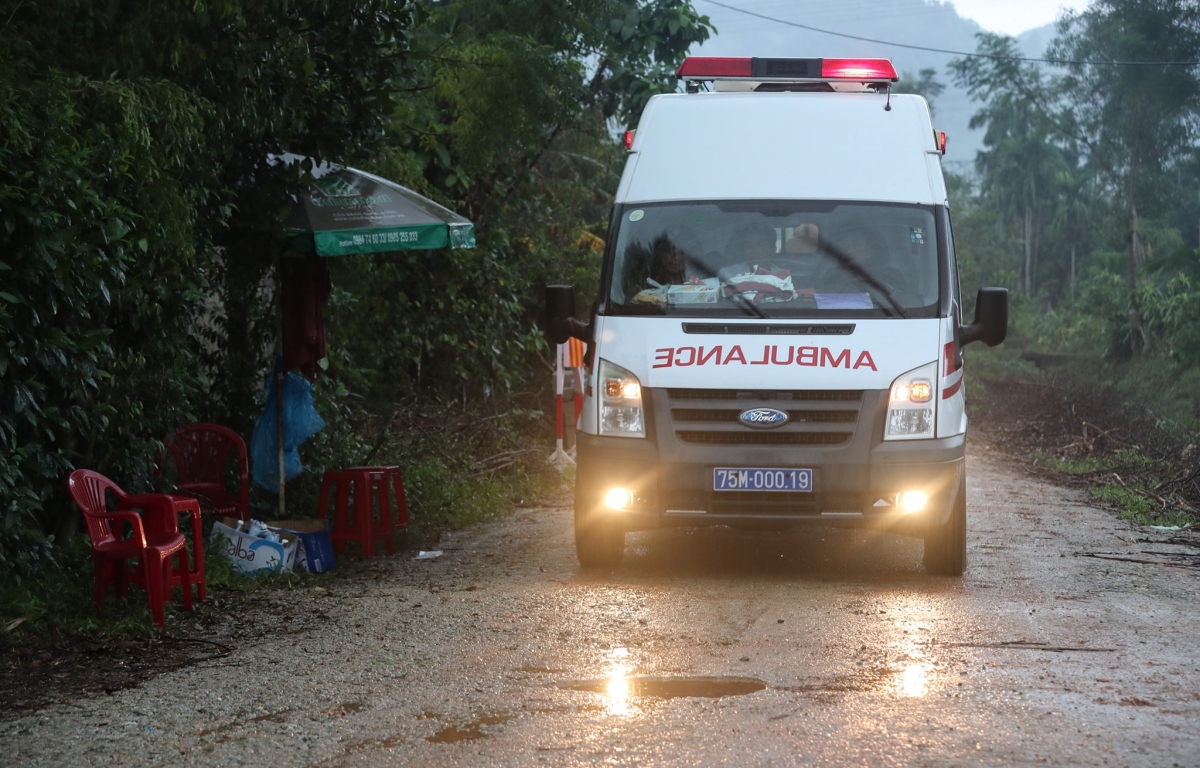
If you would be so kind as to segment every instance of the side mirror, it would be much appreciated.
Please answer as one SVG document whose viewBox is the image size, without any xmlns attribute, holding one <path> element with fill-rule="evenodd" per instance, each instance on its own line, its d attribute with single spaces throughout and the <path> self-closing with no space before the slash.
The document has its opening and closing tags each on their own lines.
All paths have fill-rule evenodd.
<svg viewBox="0 0 1200 768">
<path fill-rule="evenodd" d="M 568 285 L 549 285 L 545 287 L 546 335 L 549 341 L 556 345 L 564 343 L 572 336 L 570 322 L 573 318 L 575 310 L 575 300 L 573 287 Z"/>
<path fill-rule="evenodd" d="M 963 326 L 960 331 L 960 343 L 964 345 L 976 341 L 982 341 L 988 346 L 995 346 L 1003 342 L 1007 335 L 1008 323 L 1008 292 L 1006 288 L 989 287 L 979 289 L 976 302 L 975 321 L 969 325 Z"/>
</svg>

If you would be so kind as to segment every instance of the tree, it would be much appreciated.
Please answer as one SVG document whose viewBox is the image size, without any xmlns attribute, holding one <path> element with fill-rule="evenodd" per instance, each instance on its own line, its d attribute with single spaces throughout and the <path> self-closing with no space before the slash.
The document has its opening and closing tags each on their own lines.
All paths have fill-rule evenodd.
<svg viewBox="0 0 1200 768">
<path fill-rule="evenodd" d="M 943 92 L 946 85 L 937 79 L 937 71 L 933 68 L 922 68 L 915 79 L 910 73 L 902 73 L 899 82 L 893 85 L 892 92 L 897 93 L 909 93 L 919 95 L 925 98 L 928 103 L 931 116 L 935 113 L 934 102 Z"/>
<path fill-rule="evenodd" d="M 706 37 L 711 26 L 684 0 L 578 0 L 568 3 L 545 0 L 457 0 L 428 5 L 429 15 L 413 34 L 413 78 L 392 116 L 390 145 L 371 165 L 468 215 L 477 225 L 477 249 L 429 257 L 392 259 L 372 265 L 369 283 L 349 274 L 359 305 L 392 306 L 390 315 L 372 320 L 369 312 L 351 311 L 330 318 L 340 337 L 356 339 L 353 354 L 387 361 L 384 370 L 364 394 L 378 404 L 413 395 L 506 393 L 527 382 L 546 346 L 538 329 L 540 285 L 570 279 L 585 297 L 595 286 L 612 198 L 626 154 L 615 136 L 618 121 L 634 121 L 651 94 L 676 89 L 674 74 L 689 45 Z"/>
<path fill-rule="evenodd" d="M 1074 137 L 1055 102 L 1054 84 L 1045 82 L 1036 68 L 1019 64 L 1015 41 L 1011 38 L 981 32 L 979 39 L 980 57 L 954 60 L 951 65 L 956 81 L 967 88 L 972 97 L 985 101 L 985 106 L 971 118 L 971 128 L 986 127 L 984 146 L 976 158 L 976 168 L 982 177 L 981 192 L 996 199 L 1000 212 L 1023 221 L 1024 263 L 1022 274 L 1024 291 L 1032 296 L 1035 292 L 1040 228 L 1039 211 L 1055 196 L 1054 181 L 1067 167 L 1062 145 L 1071 143 Z"/>
<path fill-rule="evenodd" d="M 265 155 L 285 149 L 337 158 L 376 148 L 403 68 L 412 8 L 406 0 L 362 0 L 349 7 L 327 0 L 224 0 L 212 3 L 98 3 L 91 0 L 4 1 L 0 8 L 0 269 L 4 274 L 0 305 L 0 513 L 5 531 L 78 519 L 65 500 L 63 478 L 71 467 L 86 465 L 138 486 L 169 427 L 201 416 L 244 425 L 258 392 L 263 353 L 235 322 L 239 303 L 226 300 L 223 332 L 207 340 L 210 349 L 245 369 L 220 368 L 220 377 L 208 375 L 193 322 L 215 290 L 253 292 L 272 261 L 272 250 L 238 251 L 251 241 L 237 233 L 255 233 L 259 244 L 279 237 L 279 212 L 301 174 L 270 170 Z M 228 398 L 232 413 L 221 414 L 209 397 L 224 386 L 253 392 L 247 399 Z M 271 313 L 269 301 L 252 294 L 239 308 Z M 0 562 L 7 547 L 0 532 Z"/>
<path fill-rule="evenodd" d="M 1195 139 L 1200 98 L 1200 74 L 1194 66 L 1170 63 L 1200 61 L 1200 5 L 1188 0 L 1095 0 L 1085 12 L 1068 14 L 1059 22 L 1058 35 L 1049 50 L 1051 56 L 1071 62 L 1061 86 L 1077 122 L 1088 137 L 1088 161 L 1110 184 L 1125 205 L 1131 325 L 1138 325 L 1137 288 L 1139 269 L 1146 256 L 1139 230 L 1141 217 L 1161 211 L 1163 200 L 1160 194 L 1168 171 L 1191 146 Z"/>
</svg>

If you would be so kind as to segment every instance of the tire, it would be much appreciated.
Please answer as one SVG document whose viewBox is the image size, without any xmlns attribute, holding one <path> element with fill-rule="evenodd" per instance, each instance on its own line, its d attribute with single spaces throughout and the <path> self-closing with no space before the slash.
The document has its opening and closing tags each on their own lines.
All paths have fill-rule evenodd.
<svg viewBox="0 0 1200 768">
<path fill-rule="evenodd" d="M 608 512 L 602 509 L 599 493 L 594 486 L 584 480 L 583 473 L 578 471 L 576 483 L 574 523 L 577 556 L 582 568 L 612 568 L 619 564 L 623 556 L 625 532 Z"/>
<path fill-rule="evenodd" d="M 925 534 L 923 563 L 927 574 L 958 577 L 962 575 L 966 568 L 966 492 L 965 472 L 960 481 L 953 508 L 949 520 L 944 524 L 934 526 Z"/>
</svg>

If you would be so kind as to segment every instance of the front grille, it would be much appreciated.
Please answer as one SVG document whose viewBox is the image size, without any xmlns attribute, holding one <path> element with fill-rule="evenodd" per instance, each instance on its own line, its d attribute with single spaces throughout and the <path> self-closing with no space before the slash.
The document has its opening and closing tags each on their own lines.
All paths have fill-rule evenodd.
<svg viewBox="0 0 1200 768">
<path fill-rule="evenodd" d="M 668 396 L 672 401 L 697 400 L 791 401 L 796 402 L 861 402 L 863 393 L 861 390 L 731 390 L 695 389 L 667 389 Z M 755 402 L 748 405 L 757 406 L 763 403 Z"/>
<path fill-rule="evenodd" d="M 749 429 L 745 432 L 675 430 L 681 441 L 693 444 L 725 445 L 839 445 L 848 442 L 853 434 L 848 432 L 769 432 Z"/>
<path fill-rule="evenodd" d="M 748 492 L 725 492 L 713 494 L 709 507 L 709 514 L 730 515 L 772 515 L 789 516 L 814 515 L 819 512 L 818 500 L 811 494 L 780 494 Z"/>
<path fill-rule="evenodd" d="M 705 493 L 699 492 L 669 491 L 664 495 L 665 509 L 692 510 L 705 510 L 708 514 L 728 516 L 746 515 L 792 517 L 817 516 L 826 511 L 847 512 L 862 511 L 864 499 L 861 494 L 832 494 L 734 491 Z"/>
<path fill-rule="evenodd" d="M 676 423 L 683 422 L 727 423 L 740 424 L 739 417 L 743 410 L 682 408 L 671 410 L 672 417 Z M 858 415 L 858 411 L 840 410 L 823 411 L 817 410 L 788 410 L 789 423 L 855 423 Z"/>
<path fill-rule="evenodd" d="M 723 334 L 788 336 L 795 335 L 851 335 L 855 329 L 855 324 L 793 325 L 733 324 L 705 323 L 683 323 L 682 328 L 685 333 L 711 335 Z"/>
<path fill-rule="evenodd" d="M 679 441 L 688 444 L 722 446 L 743 445 L 772 446 L 835 446 L 849 443 L 860 418 L 863 396 L 862 390 L 747 390 L 683 389 L 666 389 L 670 427 Z M 775 408 L 788 413 L 789 421 L 780 427 L 766 429 L 748 427 L 738 420 L 744 410 L 758 407 Z"/>
</svg>

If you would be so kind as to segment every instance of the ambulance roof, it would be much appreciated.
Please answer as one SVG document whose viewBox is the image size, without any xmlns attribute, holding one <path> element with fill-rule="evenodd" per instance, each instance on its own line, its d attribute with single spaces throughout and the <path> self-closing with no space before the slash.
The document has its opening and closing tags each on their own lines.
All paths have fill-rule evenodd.
<svg viewBox="0 0 1200 768">
<path fill-rule="evenodd" d="M 884 110 L 889 97 L 874 93 L 726 92 L 653 96 L 642 115 L 616 198 L 619 203 L 681 200 L 780 199 L 844 200 L 944 204 L 946 196 L 932 124 L 925 99 L 912 95 L 891 95 L 890 110 Z"/>
</svg>

